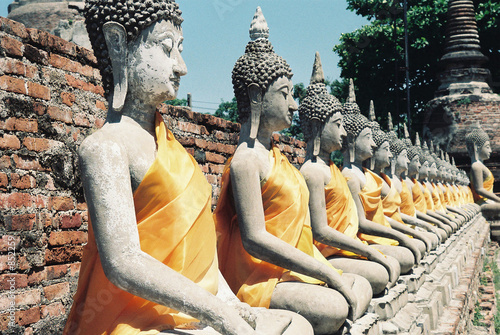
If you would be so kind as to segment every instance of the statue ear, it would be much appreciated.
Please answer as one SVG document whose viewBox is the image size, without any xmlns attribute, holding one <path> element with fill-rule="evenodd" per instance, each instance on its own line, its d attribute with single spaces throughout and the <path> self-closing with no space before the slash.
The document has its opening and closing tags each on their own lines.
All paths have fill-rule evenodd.
<svg viewBox="0 0 500 335">
<path fill-rule="evenodd" d="M 313 156 L 318 156 L 320 152 L 321 140 L 321 136 L 322 130 L 323 128 L 321 123 L 317 120 L 313 120 L 312 123 L 312 133 L 314 134 L 313 143 Z"/>
<path fill-rule="evenodd" d="M 350 163 L 354 163 L 355 159 L 355 143 L 356 142 L 352 141 L 348 143 L 349 157 Z"/>
<path fill-rule="evenodd" d="M 375 158 L 373 157 L 372 156 L 369 160 L 369 169 L 373 171 L 375 167 Z"/>
<path fill-rule="evenodd" d="M 128 88 L 127 57 L 127 39 L 126 41 L 127 34 L 123 25 L 115 22 L 108 22 L 103 25 L 103 31 L 110 59 L 112 64 L 114 88 L 112 94 L 112 109 L 119 112 L 123 108 Z"/>
<path fill-rule="evenodd" d="M 262 91 L 258 84 L 251 84 L 248 88 L 248 94 L 250 102 L 251 122 L 250 134 L 250 138 L 254 140 L 256 139 L 259 128 L 260 123 L 260 119 L 262 112 Z"/>
<path fill-rule="evenodd" d="M 474 159 L 477 161 L 479 161 L 479 148 L 478 148 L 476 143 L 474 143 L 473 146 L 474 146 L 473 151 L 474 149 Z"/>
</svg>

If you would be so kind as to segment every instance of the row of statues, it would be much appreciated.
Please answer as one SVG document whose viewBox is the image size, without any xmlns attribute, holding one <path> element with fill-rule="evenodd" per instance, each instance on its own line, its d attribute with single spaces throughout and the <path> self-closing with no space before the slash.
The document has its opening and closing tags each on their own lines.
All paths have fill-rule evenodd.
<svg viewBox="0 0 500 335">
<path fill-rule="evenodd" d="M 79 150 L 82 178 L 89 211 L 89 239 L 84 251 L 77 291 L 64 333 L 69 334 L 302 334 L 334 334 L 365 313 L 373 296 L 381 296 L 428 253 L 480 212 L 473 196 L 488 198 L 484 206 L 498 206 L 499 200 L 486 185 L 471 193 L 467 176 L 425 143 L 413 145 L 408 137 L 400 140 L 393 131 L 382 132 L 371 109 L 371 121 L 361 114 L 351 84 L 349 100 L 343 105 L 327 91 L 318 53 L 307 95 L 299 108 L 293 98 L 292 72 L 286 61 L 275 53 L 269 39 L 269 28 L 259 7 L 250 27 L 251 40 L 234 68 L 232 77 L 241 125 L 239 142 L 223 173 L 220 197 L 213 215 L 211 211 L 211 188 L 196 162 L 177 141 L 156 110 L 160 102 L 175 98 L 181 77 L 188 72 L 182 57 L 182 17 L 177 4 L 170 0 L 88 0 L 85 9 L 86 22 L 109 100 L 109 110 L 105 125 L 86 139 Z M 306 160 L 299 172 L 271 141 L 272 133 L 288 128 L 297 109 L 307 144 Z M 483 132 L 468 137 L 479 172 L 472 173 L 474 185 L 488 184 L 491 179 L 482 163 L 489 153 Z M 329 158 L 337 149 L 344 153 L 344 166 L 341 171 Z"/>
</svg>

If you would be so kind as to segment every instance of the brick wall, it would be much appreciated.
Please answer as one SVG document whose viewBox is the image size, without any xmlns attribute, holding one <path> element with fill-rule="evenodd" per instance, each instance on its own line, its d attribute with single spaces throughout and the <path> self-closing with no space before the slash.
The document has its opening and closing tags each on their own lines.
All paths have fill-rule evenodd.
<svg viewBox="0 0 500 335">
<path fill-rule="evenodd" d="M 85 49 L 44 32 L 25 28 L 22 24 L 0 17 L 0 275 L 0 332 L 7 334 L 60 334 L 72 302 L 72 297 L 76 289 L 83 246 L 87 241 L 88 217 L 77 166 L 77 148 L 84 138 L 103 124 L 107 106 L 93 54 Z M 219 186 L 220 177 L 227 158 L 234 152 L 238 140 L 240 125 L 211 116 L 197 113 L 185 108 L 162 105 L 159 110 L 178 139 L 196 159 L 212 186 L 215 204 L 220 191 Z M 292 138 L 275 135 L 274 140 L 287 155 L 292 163 L 299 164 L 303 162 L 305 144 Z M 9 326 L 11 311 L 16 325 Z"/>
</svg>

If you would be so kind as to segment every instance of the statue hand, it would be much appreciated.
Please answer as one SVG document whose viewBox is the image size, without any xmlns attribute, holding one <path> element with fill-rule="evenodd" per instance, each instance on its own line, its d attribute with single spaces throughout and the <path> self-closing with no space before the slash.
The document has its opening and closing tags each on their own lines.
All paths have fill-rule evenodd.
<svg viewBox="0 0 500 335">
<path fill-rule="evenodd" d="M 239 314 L 241 318 L 243 318 L 252 328 L 256 329 L 257 325 L 258 313 L 259 315 L 258 310 L 245 303 L 238 301 L 236 302 L 231 304 Z"/>
<path fill-rule="evenodd" d="M 415 264 L 419 264 L 422 257 L 420 252 L 418 248 L 411 240 L 411 239 L 406 236 L 405 237 L 401 242 L 403 243 L 399 243 L 403 246 L 409 249 L 413 253 L 415 260 Z"/>
<path fill-rule="evenodd" d="M 391 287 L 398 279 L 400 271 L 401 270 L 397 268 L 396 269 L 395 264 L 390 263 L 386 256 L 377 250 L 375 250 L 371 252 L 371 254 L 366 258 L 370 261 L 372 261 L 380 264 L 385 267 L 389 275 L 389 282 Z"/>
<path fill-rule="evenodd" d="M 356 314 L 357 308 L 357 299 L 354 293 L 351 289 L 353 282 L 348 282 L 345 278 L 341 277 L 339 273 L 333 270 L 327 282 L 328 287 L 332 288 L 336 290 L 343 295 L 347 302 L 349 306 L 349 310 L 348 319 L 355 321 Z"/>
<path fill-rule="evenodd" d="M 438 240 L 438 244 L 439 246 L 442 242 L 442 237 L 440 233 L 438 228 L 434 227 L 432 230 L 432 232 L 436 235 L 437 235 Z"/>
<path fill-rule="evenodd" d="M 270 310 L 263 308 L 253 308 L 256 312 L 257 319 L 256 321 L 257 325 L 256 329 L 256 333 L 260 335 L 282 335 L 287 329 L 290 325 L 292 321 L 291 317 L 287 315 L 281 315 L 278 313 L 270 313 Z"/>
</svg>

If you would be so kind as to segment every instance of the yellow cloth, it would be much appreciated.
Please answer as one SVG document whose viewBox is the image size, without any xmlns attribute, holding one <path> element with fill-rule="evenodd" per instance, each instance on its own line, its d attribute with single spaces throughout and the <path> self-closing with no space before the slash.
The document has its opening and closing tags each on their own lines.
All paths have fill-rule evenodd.
<svg viewBox="0 0 500 335">
<path fill-rule="evenodd" d="M 432 187 L 433 187 L 431 192 L 433 204 L 434 204 L 434 210 L 444 210 L 441 200 L 441 198 L 439 190 L 437 185 L 433 183 L 431 183 Z"/>
<path fill-rule="evenodd" d="M 431 192 L 428 188 L 425 182 L 421 184 L 424 188 L 424 192 L 423 190 L 425 200 L 426 202 L 427 210 L 430 211 L 434 211 L 435 209 L 435 207 L 433 199 Z"/>
<path fill-rule="evenodd" d="M 220 269 L 228 284 L 239 299 L 255 307 L 269 307 L 272 294 L 277 283 L 281 281 L 299 281 L 314 284 L 322 284 L 321 281 L 288 270 L 251 256 L 243 247 L 232 191 L 230 175 L 230 162 L 227 162 L 222 178 L 221 194 L 214 214 L 218 238 L 218 252 Z M 271 173 L 268 179 L 261 188 L 266 228 L 268 232 L 327 265 L 331 266 L 313 244 L 308 205 L 309 199 L 309 192 L 304 179 L 298 170 L 290 164 L 286 157 L 282 155 L 278 148 L 274 147 L 272 151 L 274 161 Z"/>
<path fill-rule="evenodd" d="M 384 215 L 384 211 L 381 197 L 381 193 L 383 182 L 381 178 L 371 171 L 365 168 L 364 170 L 366 178 L 366 183 L 359 193 L 360 199 L 364 209 L 366 218 L 371 221 L 382 225 L 388 228 L 392 228 Z M 394 240 L 382 237 L 358 233 L 358 238 L 371 244 L 394 245 L 398 245 L 398 242 Z"/>
<path fill-rule="evenodd" d="M 445 192 L 443 189 L 444 185 L 440 183 L 439 182 L 436 186 L 437 189 L 439 194 L 440 202 L 442 206 L 442 210 L 445 211 L 446 211 L 446 205 Z"/>
<path fill-rule="evenodd" d="M 382 198 L 382 200 L 384 215 L 394 220 L 404 224 L 404 223 L 400 215 L 401 198 L 393 182 L 388 176 L 381 172 L 382 177 L 390 187 L 390 191 L 386 196 Z"/>
<path fill-rule="evenodd" d="M 142 250 L 213 294 L 217 294 L 218 274 L 216 252 L 216 233 L 211 211 L 211 188 L 193 157 L 176 141 L 173 135 L 166 127 L 161 116 L 157 113 L 156 123 L 157 157 L 134 194 L 134 202 L 140 242 Z M 84 250 L 77 291 L 64 333 L 69 335 L 80 334 L 84 335 L 101 334 L 125 335 L 140 334 L 156 334 L 160 331 L 196 321 L 196 319 L 167 307 L 148 301 L 121 290 L 112 284 L 106 277 L 103 271 L 95 241 L 92 225 L 89 224 L 89 238 Z"/>
<path fill-rule="evenodd" d="M 331 178 L 329 183 L 325 187 L 325 196 L 328 225 L 332 228 L 352 238 L 362 242 L 357 236 L 359 225 L 359 220 L 355 203 L 351 193 L 348 187 L 347 182 L 341 172 L 334 163 L 330 162 L 330 166 Z M 343 250 L 314 241 L 315 244 L 324 257 L 329 257 L 333 255 L 340 255 L 350 257 L 361 257 L 351 252 Z"/>
<path fill-rule="evenodd" d="M 416 217 L 416 211 L 415 202 L 414 204 L 412 193 L 404 180 L 400 179 L 402 186 L 402 190 L 400 194 L 401 200 L 401 204 L 400 209 L 401 213 L 414 217 Z"/>
<path fill-rule="evenodd" d="M 491 171 L 487 168 L 486 168 L 488 172 L 488 176 L 483 180 L 483 187 L 486 191 L 493 192 L 494 181 L 494 177 Z M 488 199 L 479 195 L 475 192 L 476 187 L 474 185 L 472 181 L 473 179 L 471 174 L 471 179 L 470 177 L 471 182 L 473 198 L 475 203 L 481 204 L 485 203 Z"/>
<path fill-rule="evenodd" d="M 428 213 L 427 212 L 427 206 L 425 197 L 420 186 L 420 183 L 415 179 L 411 179 L 414 184 L 412 188 L 412 196 L 415 207 L 415 209 L 419 211 L 424 214 Z"/>
<path fill-rule="evenodd" d="M 443 194 L 444 204 L 447 206 L 453 206 L 452 201 L 452 197 L 451 192 L 447 185 L 444 185 L 443 183 L 444 191 L 443 189 Z"/>
</svg>

